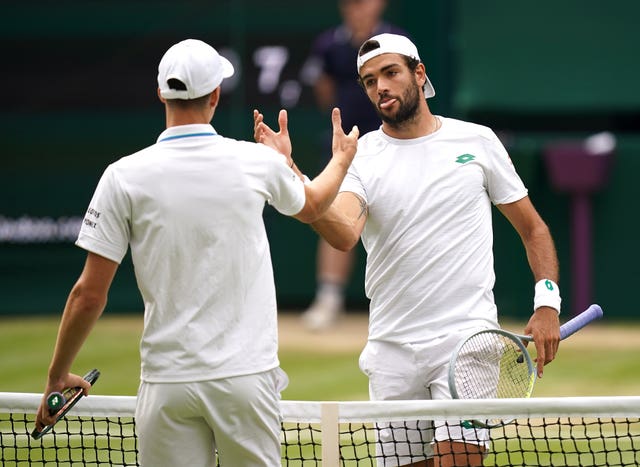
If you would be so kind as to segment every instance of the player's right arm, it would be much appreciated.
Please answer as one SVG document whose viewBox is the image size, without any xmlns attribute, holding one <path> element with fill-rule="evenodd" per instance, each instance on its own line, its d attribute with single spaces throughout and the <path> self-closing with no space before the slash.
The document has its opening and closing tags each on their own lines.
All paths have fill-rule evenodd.
<svg viewBox="0 0 640 467">
<path fill-rule="evenodd" d="M 301 212 L 294 216 L 298 220 L 308 223 L 317 221 L 321 216 L 326 215 L 326 211 L 330 208 L 335 201 L 339 189 L 344 179 L 356 153 L 359 134 L 358 129 L 355 125 L 349 134 L 343 132 L 340 112 L 338 108 L 334 108 L 332 112 L 333 135 L 332 142 L 332 158 L 322 172 L 311 181 L 305 184 L 305 190 L 306 200 L 305 205 Z"/>
<path fill-rule="evenodd" d="M 357 126 L 353 127 L 349 134 L 344 134 L 339 108 L 334 108 L 332 112 L 333 137 L 332 142 L 332 156 L 329 162 L 319 175 L 305 183 L 305 203 L 303 207 L 294 217 L 301 222 L 308 223 L 316 222 L 329 209 L 336 197 L 341 184 L 344 179 L 356 153 L 359 134 Z M 300 178 L 305 178 L 295 165 L 291 156 L 291 144 L 287 127 L 287 115 L 285 111 L 280 111 L 278 119 L 280 131 L 276 132 L 264 123 L 263 115 L 254 109 L 254 137 L 256 141 L 267 145 L 279 151 L 287 158 L 287 162 L 294 171 Z"/>
<path fill-rule="evenodd" d="M 43 398 L 36 417 L 36 427 L 40 430 L 45 426 L 53 423 L 55 419 L 49 412 L 46 402 L 46 396 L 52 392 L 63 392 L 66 388 L 81 387 L 88 393 L 91 385 L 80 376 L 70 373 L 71 366 L 86 339 L 103 311 L 106 304 L 109 289 L 119 264 L 89 251 L 82 273 L 69 294 L 62 317 L 53 356 L 49 368 L 47 382 Z"/>
<path fill-rule="evenodd" d="M 345 191 L 338 194 L 336 198 L 330 207 L 321 218 L 311 224 L 312 228 L 327 241 L 330 245 L 339 250 L 344 251 L 348 251 L 354 247 L 358 242 L 365 225 L 368 213 L 368 208 L 364 199 L 352 192 Z"/>
</svg>

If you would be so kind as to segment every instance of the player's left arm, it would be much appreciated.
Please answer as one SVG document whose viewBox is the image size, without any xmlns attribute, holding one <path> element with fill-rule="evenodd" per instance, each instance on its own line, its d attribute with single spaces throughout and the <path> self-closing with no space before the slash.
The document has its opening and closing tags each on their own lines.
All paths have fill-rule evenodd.
<svg viewBox="0 0 640 467">
<path fill-rule="evenodd" d="M 525 197 L 515 202 L 496 206 L 509 221 L 518 233 L 524 245 L 528 261 L 536 283 L 541 280 L 548 279 L 557 283 L 559 275 L 559 269 L 556 249 L 549 229 L 534 207 L 529 197 Z M 533 337 L 537 353 L 538 375 L 542 376 L 543 366 L 555 358 L 559 345 L 560 339 L 558 310 L 547 306 L 541 306 L 535 310 L 526 327 L 524 333 Z"/>
<path fill-rule="evenodd" d="M 118 263 L 96 254 L 89 252 L 82 272 L 70 292 L 65 307 L 61 320 L 53 356 L 49 368 L 48 377 L 43 399 L 37 413 L 36 425 L 39 429 L 54 422 L 54 417 L 52 417 L 46 405 L 46 396 L 52 392 L 61 392 L 65 389 L 75 387 L 83 387 L 87 393 L 92 386 L 80 376 L 70 373 L 71 366 L 81 348 L 103 311 L 107 301 L 107 294 L 118 267 Z"/>
</svg>

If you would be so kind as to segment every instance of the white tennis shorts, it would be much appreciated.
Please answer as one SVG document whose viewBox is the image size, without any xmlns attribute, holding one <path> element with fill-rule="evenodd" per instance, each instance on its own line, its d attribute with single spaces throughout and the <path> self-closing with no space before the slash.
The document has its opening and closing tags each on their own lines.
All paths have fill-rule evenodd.
<svg viewBox="0 0 640 467">
<path fill-rule="evenodd" d="M 138 437 L 139 461 L 142 467 L 185 466 L 216 466 L 216 449 L 220 464 L 226 466 L 251 467 L 271 467 L 281 465 L 280 434 L 281 430 L 280 393 L 288 383 L 287 375 L 282 369 L 278 368 L 265 372 L 216 380 L 182 383 L 142 383 L 139 389 L 136 410 L 136 433 Z"/>
<path fill-rule="evenodd" d="M 400 344 L 378 341 L 369 341 L 360 355 L 359 364 L 362 371 L 368 376 L 370 399 L 374 401 L 389 400 L 426 400 L 451 399 L 448 383 L 449 359 L 458 341 L 469 334 L 468 330 L 440 337 L 426 343 L 412 344 Z M 433 441 L 442 441 L 451 440 L 488 446 L 488 430 L 475 428 L 467 429 L 458 424 L 441 420 L 415 420 L 377 424 L 378 431 L 377 452 L 379 466 L 392 467 L 404 465 L 433 457 Z"/>
</svg>

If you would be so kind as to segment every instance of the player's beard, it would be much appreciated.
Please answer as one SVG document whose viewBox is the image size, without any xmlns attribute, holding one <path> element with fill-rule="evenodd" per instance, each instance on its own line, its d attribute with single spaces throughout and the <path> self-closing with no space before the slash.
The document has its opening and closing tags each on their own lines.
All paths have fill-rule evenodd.
<svg viewBox="0 0 640 467">
<path fill-rule="evenodd" d="M 398 110 L 393 114 L 383 113 L 377 105 L 376 110 L 383 122 L 394 128 L 399 128 L 410 122 L 414 121 L 417 117 L 418 113 L 420 98 L 419 88 L 418 84 L 414 82 L 414 84 L 408 87 L 402 95 L 401 97 L 396 98 L 400 106 Z"/>
</svg>

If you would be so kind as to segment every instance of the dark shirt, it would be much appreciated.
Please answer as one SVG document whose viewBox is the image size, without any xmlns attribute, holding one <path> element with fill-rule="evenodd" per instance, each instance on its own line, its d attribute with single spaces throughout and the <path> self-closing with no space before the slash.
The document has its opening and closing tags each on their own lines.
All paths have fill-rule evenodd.
<svg viewBox="0 0 640 467">
<path fill-rule="evenodd" d="M 318 71 L 322 71 L 328 75 L 334 80 L 336 88 L 336 100 L 335 105 L 341 109 L 343 128 L 347 133 L 355 124 L 359 127 L 360 135 L 379 128 L 382 122 L 358 81 L 356 62 L 359 46 L 354 46 L 351 42 L 351 34 L 343 24 L 336 27 L 325 31 L 316 38 L 312 46 L 310 57 L 311 61 L 314 61 Z M 383 33 L 393 33 L 409 36 L 405 31 L 384 21 L 371 36 Z"/>
</svg>

